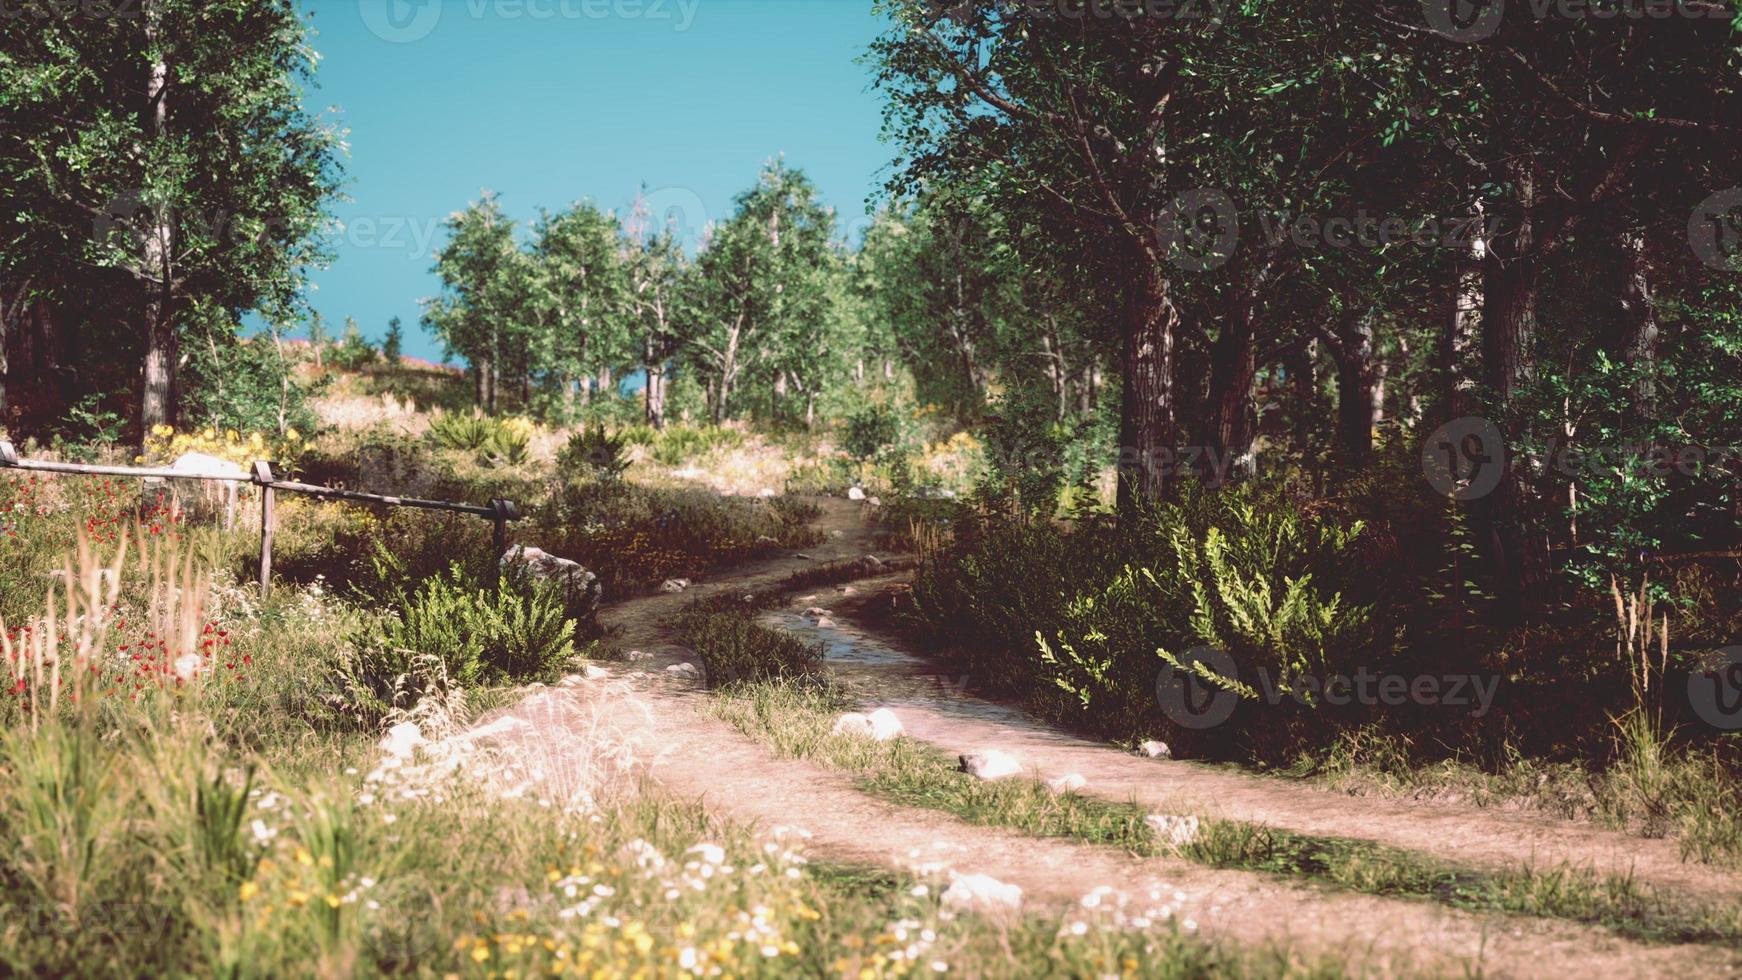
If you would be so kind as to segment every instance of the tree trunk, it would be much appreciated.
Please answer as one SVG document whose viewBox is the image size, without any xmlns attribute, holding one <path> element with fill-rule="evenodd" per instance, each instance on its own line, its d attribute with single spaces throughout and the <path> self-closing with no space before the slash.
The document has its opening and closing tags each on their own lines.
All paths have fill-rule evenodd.
<svg viewBox="0 0 1742 980">
<path fill-rule="evenodd" d="M 1168 479 L 1172 465 L 1175 413 L 1173 386 L 1174 348 L 1178 314 L 1172 302 L 1170 285 L 1161 269 L 1155 267 L 1146 256 L 1141 256 L 1137 281 L 1130 286 L 1121 311 L 1122 386 L 1117 507 L 1122 522 L 1137 516 L 1140 505 L 1161 500 L 1168 490 Z"/>
<path fill-rule="evenodd" d="M 663 365 L 650 363 L 647 369 L 647 377 L 645 390 L 645 418 L 648 425 L 657 430 L 663 429 L 665 413 L 665 371 Z"/>
<path fill-rule="evenodd" d="M 149 208 L 150 223 L 145 235 L 143 263 L 147 284 L 147 298 L 142 311 L 146 337 L 141 394 L 141 443 L 158 424 L 174 425 L 176 420 L 175 377 L 177 363 L 173 255 L 173 230 L 168 209 L 155 204 Z M 154 143 L 167 138 L 170 70 L 167 63 L 161 60 L 151 63 L 146 93 L 146 135 Z M 156 4 L 149 3 L 143 8 L 148 48 L 156 49 L 161 15 Z"/>
<path fill-rule="evenodd" d="M 1373 328 L 1367 310 L 1351 310 L 1345 313 L 1337 328 L 1336 343 L 1329 345 L 1336 368 L 1338 392 L 1338 447 L 1351 464 L 1358 465 L 1366 461 L 1373 449 L 1373 430 L 1375 419 L 1375 383 L 1376 375 Z"/>
<path fill-rule="evenodd" d="M 1470 394 L 1473 383 L 1466 370 L 1479 326 L 1483 302 L 1483 264 L 1487 255 L 1487 243 L 1483 237 L 1475 235 L 1466 250 L 1459 252 L 1453 266 L 1437 353 L 1440 383 L 1438 412 L 1440 423 L 1468 414 L 1471 409 Z M 1481 206 L 1477 204 L 1473 217 L 1479 222 L 1483 218 Z"/>
<path fill-rule="evenodd" d="M 1643 230 L 1631 225 L 1620 233 L 1617 244 L 1621 254 L 1623 276 L 1620 301 L 1626 331 L 1623 341 L 1623 357 L 1631 368 L 1635 380 L 1633 396 L 1635 409 L 1642 418 L 1651 419 L 1657 415 L 1656 397 L 1657 352 L 1659 328 L 1655 298 L 1650 277 Z"/>
<path fill-rule="evenodd" d="M 1483 377 L 1500 417 L 1494 420 L 1509 439 L 1518 435 L 1510 431 L 1515 393 L 1533 375 L 1540 265 L 1531 218 L 1535 187 L 1528 175 L 1517 177 L 1516 231 L 1513 235 L 1489 243 L 1484 261 L 1481 324 Z M 1498 580 L 1503 613 L 1515 620 L 1531 605 L 1532 592 L 1540 582 L 1547 558 L 1546 547 L 1527 527 L 1528 498 L 1511 455 L 1507 452 L 1498 487 L 1472 508 L 1477 534 Z"/>
<path fill-rule="evenodd" d="M 1284 365 L 1291 386 L 1295 409 L 1291 434 L 1292 450 L 1303 458 L 1309 450 L 1317 384 L 1314 372 L 1316 341 L 1309 340 L 1292 351 Z"/>
</svg>

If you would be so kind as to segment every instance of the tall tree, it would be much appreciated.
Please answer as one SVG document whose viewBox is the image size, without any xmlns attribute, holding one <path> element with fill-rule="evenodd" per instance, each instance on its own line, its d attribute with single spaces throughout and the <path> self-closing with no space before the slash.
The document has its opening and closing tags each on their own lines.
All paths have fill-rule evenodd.
<svg viewBox="0 0 1742 980">
<path fill-rule="evenodd" d="M 299 302 L 304 270 L 325 257 L 319 232 L 338 176 L 339 135 L 303 107 L 316 58 L 294 4 L 285 0 L 141 0 L 128 15 L 97 16 L 82 8 L 41 5 L 46 16 L 0 16 L 0 105 L 4 106 L 5 139 L 0 141 L 0 199 L 13 219 L 0 234 L 0 280 L 15 295 L 26 282 L 40 321 L 57 309 L 78 310 L 80 320 L 121 323 L 139 357 L 138 401 L 142 431 L 176 419 L 180 323 L 196 304 L 289 319 Z"/>
</svg>

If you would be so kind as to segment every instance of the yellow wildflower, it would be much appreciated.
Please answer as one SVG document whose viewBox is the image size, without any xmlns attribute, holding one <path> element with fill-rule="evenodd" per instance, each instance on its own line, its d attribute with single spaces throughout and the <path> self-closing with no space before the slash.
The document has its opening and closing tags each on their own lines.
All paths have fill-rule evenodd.
<svg viewBox="0 0 1742 980">
<path fill-rule="evenodd" d="M 257 883 L 253 881 L 247 881 L 242 884 L 239 889 L 239 896 L 241 901 L 248 902 L 257 895 L 259 891 L 259 887 Z"/>
</svg>

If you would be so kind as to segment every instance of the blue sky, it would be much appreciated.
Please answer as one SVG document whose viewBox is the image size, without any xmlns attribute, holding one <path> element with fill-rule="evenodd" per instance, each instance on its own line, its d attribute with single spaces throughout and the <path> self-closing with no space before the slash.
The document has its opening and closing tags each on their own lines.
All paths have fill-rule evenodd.
<svg viewBox="0 0 1742 980">
<path fill-rule="evenodd" d="M 367 337 L 378 340 L 395 314 L 407 324 L 407 353 L 436 358 L 440 350 L 417 326 L 420 300 L 439 289 L 430 270 L 443 219 L 491 189 L 518 221 L 584 198 L 624 214 L 642 184 L 657 212 L 676 216 L 692 238 L 706 222 L 729 214 L 732 196 L 752 183 L 762 161 L 781 153 L 811 176 L 840 217 L 843 233 L 855 234 L 892 151 L 878 140 L 880 100 L 858 58 L 880 29 L 869 0 L 306 0 L 322 58 L 309 108 L 332 106 L 349 133 L 346 196 L 332 208 L 340 224 L 332 267 L 313 273 L 312 303 L 335 332 L 352 315 Z"/>
</svg>

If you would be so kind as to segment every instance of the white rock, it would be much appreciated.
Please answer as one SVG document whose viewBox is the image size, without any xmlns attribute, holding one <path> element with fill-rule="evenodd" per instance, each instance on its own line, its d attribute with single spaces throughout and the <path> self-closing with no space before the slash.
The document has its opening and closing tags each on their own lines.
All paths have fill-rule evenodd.
<svg viewBox="0 0 1742 980">
<path fill-rule="evenodd" d="M 1153 740 L 1143 741 L 1139 747 L 1139 754 L 1154 759 L 1172 759 L 1171 748 L 1164 742 Z"/>
<path fill-rule="evenodd" d="M 404 722 L 391 727 L 380 743 L 380 748 L 389 755 L 402 760 L 410 758 L 418 747 L 426 743 L 418 724 L 411 722 Z"/>
<path fill-rule="evenodd" d="M 991 781 L 1009 777 L 1021 773 L 1021 765 L 1015 757 L 1001 750 L 993 749 L 959 756 L 960 769 L 982 780 Z"/>
<path fill-rule="evenodd" d="M 686 590 L 691 584 L 690 580 L 686 579 L 669 579 L 661 584 L 661 591 L 668 593 L 680 593 Z"/>
<path fill-rule="evenodd" d="M 860 568 L 868 572 L 874 573 L 882 570 L 885 564 L 881 559 L 874 555 L 867 554 L 858 561 Z"/>
<path fill-rule="evenodd" d="M 941 896 L 942 904 L 947 907 L 980 912 L 1006 912 L 1021 909 L 1023 891 L 1019 886 L 1002 882 L 985 874 L 957 875 Z"/>
<path fill-rule="evenodd" d="M 1073 792 L 1082 789 L 1086 784 L 1086 778 L 1078 773 L 1071 773 L 1047 781 L 1047 788 L 1054 793 Z"/>
<path fill-rule="evenodd" d="M 1144 820 L 1162 841 L 1177 849 L 1190 845 L 1198 839 L 1200 829 L 1199 820 L 1196 816 L 1182 816 L 1162 814 L 1150 814 Z"/>
<path fill-rule="evenodd" d="M 881 507 L 881 502 L 880 497 L 876 496 L 869 496 L 866 501 L 870 506 L 877 507 Z"/>
<path fill-rule="evenodd" d="M 665 672 L 681 679 L 699 681 L 702 676 L 701 670 L 694 664 L 685 662 L 670 665 L 665 668 Z"/>
<path fill-rule="evenodd" d="M 828 610 L 818 607 L 813 606 L 806 609 L 803 614 L 803 617 L 820 620 L 828 616 Z"/>
<path fill-rule="evenodd" d="M 652 659 L 652 654 L 641 650 L 631 650 L 626 653 L 624 658 L 626 662 L 633 663 L 637 663 L 647 661 Z"/>
<path fill-rule="evenodd" d="M 886 741 L 899 737 L 903 732 L 903 728 L 897 716 L 887 708 L 880 708 L 868 714 L 848 713 L 841 716 L 833 728 L 833 733 L 868 738 L 877 741 Z"/>
<path fill-rule="evenodd" d="M 521 570 L 533 581 L 560 583 L 573 596 L 583 599 L 587 613 L 596 608 L 602 596 L 602 588 L 596 575 L 577 562 L 552 555 L 539 548 L 526 546 L 516 546 L 507 550 L 500 559 L 500 567 L 505 572 Z"/>
<path fill-rule="evenodd" d="M 847 499 L 855 501 L 862 501 L 866 499 L 866 493 L 862 488 L 856 486 L 849 488 L 847 494 Z"/>
<path fill-rule="evenodd" d="M 771 488 L 764 488 L 759 491 L 758 496 L 764 498 L 772 498 L 778 496 L 777 492 Z"/>
<path fill-rule="evenodd" d="M 603 679 L 609 677 L 609 672 L 603 668 L 595 664 L 587 664 L 583 671 L 583 676 L 590 680 Z"/>
<path fill-rule="evenodd" d="M 844 537 L 844 531 L 838 528 L 829 530 L 829 537 L 838 539 Z"/>
</svg>

